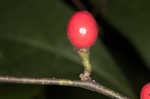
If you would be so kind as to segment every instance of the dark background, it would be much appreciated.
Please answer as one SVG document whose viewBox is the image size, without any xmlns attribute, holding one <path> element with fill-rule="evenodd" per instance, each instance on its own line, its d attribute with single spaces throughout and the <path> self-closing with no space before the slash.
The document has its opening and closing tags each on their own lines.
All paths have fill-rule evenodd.
<svg viewBox="0 0 150 99">
<path fill-rule="evenodd" d="M 46 78 L 51 77 L 72 79 L 73 80 L 79 80 L 78 76 L 83 70 L 75 50 L 68 40 L 66 33 L 66 28 L 68 20 L 75 11 L 83 10 L 87 10 L 93 14 L 99 25 L 99 36 L 97 41 L 90 49 L 91 60 L 93 67 L 92 77 L 98 82 L 112 89 L 120 92 L 135 99 L 139 99 L 139 94 L 142 86 L 150 81 L 150 60 L 150 44 L 149 46 L 150 41 L 149 37 L 150 27 L 149 12 L 150 8 L 148 0 L 4 0 L 0 2 L 0 76 L 6 76 L 25 77 Z M 84 99 L 108 99 L 108 97 L 83 89 L 78 88 L 54 86 L 23 85 L 21 84 L 10 84 L 0 83 L 0 99 L 49 99 L 54 98 L 75 99 L 79 98 Z"/>
</svg>

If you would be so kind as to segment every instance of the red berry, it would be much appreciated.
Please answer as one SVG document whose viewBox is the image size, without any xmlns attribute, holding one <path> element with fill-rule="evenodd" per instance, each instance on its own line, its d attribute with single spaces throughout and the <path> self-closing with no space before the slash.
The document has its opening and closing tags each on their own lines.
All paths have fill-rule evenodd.
<svg viewBox="0 0 150 99">
<path fill-rule="evenodd" d="M 67 34 L 69 38 L 73 45 L 77 48 L 87 48 L 91 46 L 96 40 L 98 33 L 98 27 L 96 22 L 94 18 L 89 12 L 85 11 L 80 11 L 76 12 L 76 13 L 72 15 L 71 19 L 69 21 L 67 29 Z"/>
<path fill-rule="evenodd" d="M 150 83 L 149 83 L 145 85 L 144 86 L 141 91 L 140 98 L 141 99 L 150 99 Z"/>
</svg>

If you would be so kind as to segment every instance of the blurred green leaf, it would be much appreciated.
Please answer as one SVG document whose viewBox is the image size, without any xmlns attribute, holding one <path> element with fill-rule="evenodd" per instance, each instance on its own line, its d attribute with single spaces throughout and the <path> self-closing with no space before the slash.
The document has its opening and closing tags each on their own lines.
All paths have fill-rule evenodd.
<svg viewBox="0 0 150 99">
<path fill-rule="evenodd" d="M 150 71 L 150 60 L 149 62 L 150 56 L 149 52 L 150 48 L 150 44 L 149 46 L 150 38 L 149 40 L 150 33 L 149 35 L 150 30 L 149 27 L 150 23 L 149 16 L 150 18 L 149 9 L 150 9 L 149 5 L 150 1 L 144 0 L 128 0 L 122 1 L 118 0 L 112 1 L 100 0 L 101 1 L 95 0 L 90 0 L 95 9 L 94 9 L 99 15 L 101 11 L 102 18 L 106 21 L 104 24 L 108 24 L 114 28 L 116 29 L 116 31 L 112 30 L 107 30 L 109 37 L 113 40 L 109 40 L 109 42 L 113 42 L 114 43 L 110 43 L 111 47 L 116 46 L 118 46 L 111 49 L 114 50 L 118 50 L 116 51 L 110 51 L 112 55 L 116 58 L 116 62 L 120 63 L 120 68 L 123 68 L 123 71 L 127 71 L 125 73 L 128 77 L 128 78 L 131 83 L 135 93 L 137 93 L 138 97 L 142 86 L 146 83 L 150 81 L 149 77 Z M 104 2 L 106 1 L 105 6 L 100 6 L 102 5 L 97 2 Z M 99 11 L 101 10 L 98 10 L 103 8 L 105 10 Z M 118 33 L 113 33 L 116 32 Z M 112 37 L 109 36 L 114 36 Z M 124 55 L 127 54 L 129 55 Z"/>
<path fill-rule="evenodd" d="M 36 98 L 38 95 L 42 90 L 40 89 L 43 89 L 37 86 L 30 86 L 32 85 L 28 86 L 22 85 L 8 84 L 1 84 L 0 87 L 1 88 L 0 93 L 0 98 L 3 99 L 35 99 L 33 98 L 37 99 Z"/>
<path fill-rule="evenodd" d="M 149 36 L 150 38 L 150 31 L 149 24 L 150 26 L 150 21 L 149 17 L 150 17 L 149 11 L 150 7 L 149 5 L 150 1 L 146 0 L 131 0 L 121 1 L 117 0 L 115 1 L 109 1 L 108 4 L 108 9 L 107 14 L 106 16 L 108 20 L 120 30 L 123 34 L 124 35 L 132 42 L 141 54 L 144 59 L 149 65 L 150 63 L 150 56 L 149 52 L 150 48 L 149 42 L 150 42 Z M 150 68 L 150 65 L 147 66 Z"/>
<path fill-rule="evenodd" d="M 80 64 L 80 60 L 70 43 L 66 35 L 66 26 L 69 19 L 74 12 L 63 2 L 55 0 L 47 1 L 46 0 L 42 1 L 38 0 L 34 1 L 14 0 L 13 1 L 9 0 L 0 1 L 0 15 L 1 13 L 0 20 L 0 75 L 14 76 L 25 77 L 52 77 L 65 78 L 78 79 L 78 75 L 82 72 L 83 68 Z M 123 74 L 115 63 L 112 58 L 108 53 L 101 41 L 97 40 L 96 44 L 91 48 L 91 58 L 93 66 L 93 77 L 98 81 L 112 88 L 130 96 L 133 96 L 134 94 L 131 89 L 127 80 Z"/>
</svg>

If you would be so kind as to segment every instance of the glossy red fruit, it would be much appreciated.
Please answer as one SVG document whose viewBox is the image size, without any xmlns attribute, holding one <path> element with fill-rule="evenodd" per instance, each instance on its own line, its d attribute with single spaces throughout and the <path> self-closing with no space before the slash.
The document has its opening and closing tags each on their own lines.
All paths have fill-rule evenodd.
<svg viewBox="0 0 150 99">
<path fill-rule="evenodd" d="M 145 85 L 144 86 L 141 91 L 140 98 L 141 99 L 150 99 L 150 83 L 149 83 Z"/>
<path fill-rule="evenodd" d="M 96 40 L 98 33 L 98 27 L 96 22 L 94 18 L 89 12 L 85 11 L 80 11 L 76 12 L 76 13 L 72 15 L 71 19 L 69 21 L 67 28 L 67 33 L 68 37 L 72 43 L 75 47 L 80 49 L 83 48 L 87 48 L 91 46 Z"/>
</svg>

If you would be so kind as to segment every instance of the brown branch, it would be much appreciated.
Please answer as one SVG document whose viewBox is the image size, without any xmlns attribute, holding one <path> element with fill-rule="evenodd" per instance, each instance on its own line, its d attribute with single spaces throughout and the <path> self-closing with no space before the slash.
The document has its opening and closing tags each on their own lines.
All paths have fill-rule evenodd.
<svg viewBox="0 0 150 99">
<path fill-rule="evenodd" d="M 0 82 L 3 83 L 11 83 L 26 84 L 31 84 L 46 85 L 52 85 L 67 86 L 79 87 L 81 88 L 88 89 L 88 90 L 103 94 L 104 95 L 108 96 L 112 98 L 121 99 L 129 99 L 129 98 L 118 93 L 113 91 L 113 90 L 106 88 L 102 85 L 99 84 L 94 81 L 77 81 L 73 80 L 75 81 L 64 79 L 57 79 L 41 78 L 25 78 L 9 77 L 0 77 Z"/>
<path fill-rule="evenodd" d="M 79 10 L 85 10 L 87 8 L 80 2 L 83 0 L 72 0 L 72 1 Z"/>
</svg>

